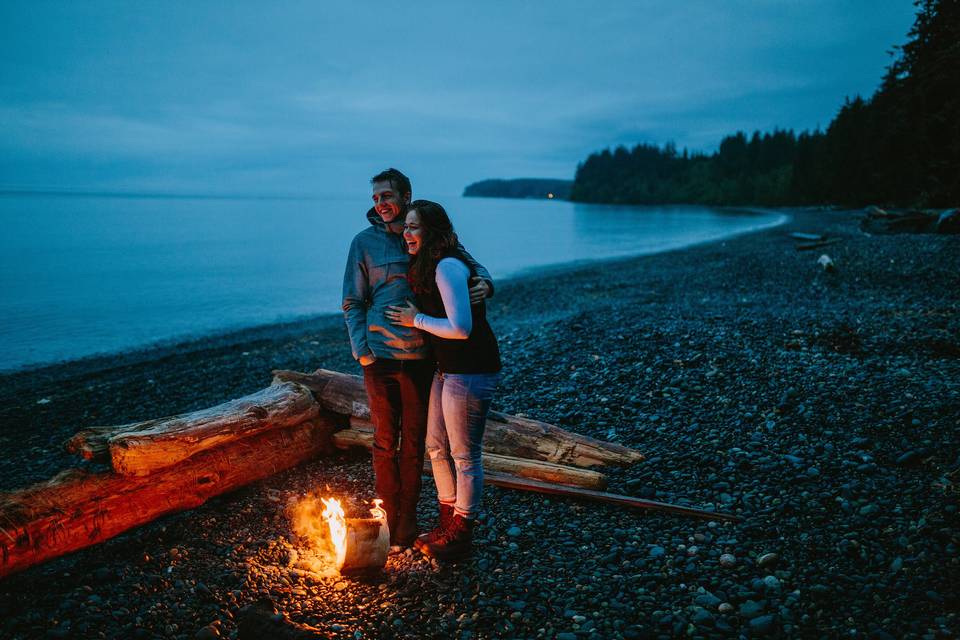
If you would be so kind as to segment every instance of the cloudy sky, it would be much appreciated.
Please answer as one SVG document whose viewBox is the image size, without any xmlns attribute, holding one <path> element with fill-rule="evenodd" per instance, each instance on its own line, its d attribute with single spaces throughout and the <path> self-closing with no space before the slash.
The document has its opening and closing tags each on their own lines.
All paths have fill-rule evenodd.
<svg viewBox="0 0 960 640">
<path fill-rule="evenodd" d="M 825 127 L 847 95 L 871 95 L 890 61 L 889 49 L 903 42 L 914 18 L 911 0 L 545 0 L 410 2 L 62 1 L 11 0 L 0 3 L 0 189 L 34 189 L 319 196 L 365 190 L 370 175 L 389 165 L 409 173 L 419 195 L 457 194 L 471 181 L 493 177 L 572 177 L 577 164 L 591 152 L 613 145 L 673 141 L 679 146 L 712 152 L 723 135 L 740 130 Z"/>
</svg>

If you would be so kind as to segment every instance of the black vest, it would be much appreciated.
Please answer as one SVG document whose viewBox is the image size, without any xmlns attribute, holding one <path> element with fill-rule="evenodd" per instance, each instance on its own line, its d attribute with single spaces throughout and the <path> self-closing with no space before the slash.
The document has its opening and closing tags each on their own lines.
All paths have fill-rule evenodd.
<svg viewBox="0 0 960 640">
<path fill-rule="evenodd" d="M 498 344 L 495 336 L 485 317 L 485 302 L 478 305 L 471 305 L 472 321 L 472 331 L 466 340 L 445 339 L 425 332 L 434 353 L 439 371 L 443 373 L 460 374 L 485 373 L 494 373 L 502 370 Z M 432 292 L 417 294 L 418 307 L 424 314 L 435 317 L 446 318 L 447 314 L 435 283 Z M 470 269 L 470 277 L 476 276 L 475 272 L 459 252 L 454 251 L 443 257 L 450 257 L 458 259 Z"/>
</svg>

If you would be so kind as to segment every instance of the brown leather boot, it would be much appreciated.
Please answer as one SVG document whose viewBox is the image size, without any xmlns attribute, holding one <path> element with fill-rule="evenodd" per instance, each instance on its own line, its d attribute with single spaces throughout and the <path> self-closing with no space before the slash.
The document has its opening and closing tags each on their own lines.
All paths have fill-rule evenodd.
<svg viewBox="0 0 960 640">
<path fill-rule="evenodd" d="M 414 543 L 415 548 L 421 549 L 423 545 L 430 543 L 435 542 L 451 524 L 454 513 L 454 506 L 440 502 L 439 505 L 439 524 L 434 529 L 427 533 L 420 535 Z"/>
<path fill-rule="evenodd" d="M 475 519 L 467 519 L 458 514 L 454 514 L 450 526 L 434 541 L 421 546 L 421 551 L 427 555 L 434 557 L 442 561 L 454 561 L 462 559 L 472 554 L 473 548 L 472 542 Z"/>
</svg>

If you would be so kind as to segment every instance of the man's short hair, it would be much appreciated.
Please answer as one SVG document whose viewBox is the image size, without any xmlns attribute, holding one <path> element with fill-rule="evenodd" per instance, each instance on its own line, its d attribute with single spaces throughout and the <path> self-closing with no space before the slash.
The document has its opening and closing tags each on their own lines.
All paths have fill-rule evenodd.
<svg viewBox="0 0 960 640">
<path fill-rule="evenodd" d="M 408 177 L 398 170 L 394 168 L 390 168 L 375 175 L 371 180 L 371 184 L 379 182 L 389 182 L 393 189 L 401 196 L 412 193 L 411 183 Z"/>
</svg>

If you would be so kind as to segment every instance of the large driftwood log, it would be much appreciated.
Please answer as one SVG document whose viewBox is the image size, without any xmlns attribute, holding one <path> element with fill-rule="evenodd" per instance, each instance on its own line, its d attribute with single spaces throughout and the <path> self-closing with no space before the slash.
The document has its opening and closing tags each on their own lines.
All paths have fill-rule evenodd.
<svg viewBox="0 0 960 640">
<path fill-rule="evenodd" d="M 334 421 L 323 415 L 298 425 L 268 431 L 200 453 L 173 466 L 158 470 L 146 477 L 122 476 L 112 472 L 90 473 L 74 469 L 65 471 L 46 482 L 21 490 L 0 495 L 0 578 L 51 558 L 98 543 L 163 515 L 197 507 L 211 497 L 272 475 L 308 460 L 327 448 Z"/>
<path fill-rule="evenodd" d="M 483 465 L 485 472 L 498 472 L 547 482 L 600 490 L 605 489 L 607 485 L 606 475 L 596 471 L 537 460 L 533 460 L 489 453 L 485 451 L 483 457 Z M 371 426 L 360 424 L 333 434 L 333 444 L 339 448 L 362 447 L 372 451 L 373 445 L 373 432 Z M 429 460 L 425 466 L 425 472 L 432 473 L 432 468 Z"/>
<path fill-rule="evenodd" d="M 488 417 L 483 445 L 485 452 L 583 467 L 612 464 L 630 464 L 644 459 L 644 455 L 635 450 L 564 430 L 551 424 L 492 411 Z M 364 384 L 360 377 L 320 369 L 311 374 L 288 371 L 274 371 L 274 384 L 281 382 L 297 382 L 310 389 L 319 403 L 331 411 L 369 420 L 370 416 Z"/>
<path fill-rule="evenodd" d="M 113 468 L 118 474 L 144 476 L 177 463 L 202 451 L 265 431 L 295 425 L 316 417 L 320 409 L 309 390 L 295 383 L 282 383 L 273 385 L 250 395 L 210 408 L 170 417 L 127 425 L 117 429 L 109 438 L 108 443 Z M 89 452 L 81 448 L 81 453 Z"/>
</svg>

